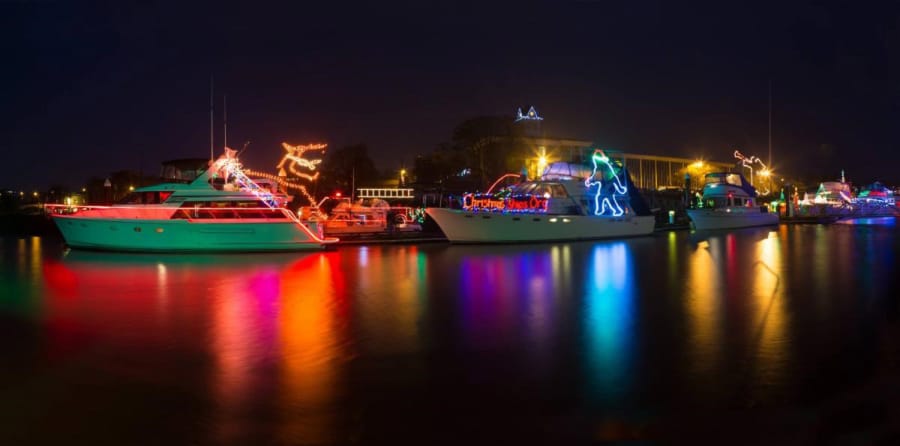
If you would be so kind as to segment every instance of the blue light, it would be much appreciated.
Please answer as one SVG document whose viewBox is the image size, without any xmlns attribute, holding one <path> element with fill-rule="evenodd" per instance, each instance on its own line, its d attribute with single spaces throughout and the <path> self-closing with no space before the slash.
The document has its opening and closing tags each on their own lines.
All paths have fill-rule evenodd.
<svg viewBox="0 0 900 446">
<path fill-rule="evenodd" d="M 608 157 L 601 151 L 593 153 L 592 160 L 593 167 L 591 175 L 584 181 L 587 188 L 597 185 L 597 190 L 594 197 L 594 215 L 607 215 L 607 209 L 611 212 L 612 216 L 618 217 L 624 214 L 624 210 L 616 199 L 616 194 L 623 195 L 627 193 L 627 187 L 623 185 L 616 173 Z M 605 165 L 608 170 L 613 181 L 613 186 L 616 191 L 608 196 L 603 196 L 603 186 L 602 181 L 590 181 L 596 176 L 601 165 Z"/>
<path fill-rule="evenodd" d="M 602 401 L 615 401 L 625 396 L 631 383 L 632 361 L 636 331 L 634 326 L 636 309 L 635 296 L 636 287 L 630 248 L 624 241 L 615 243 L 596 245 L 586 265 L 585 308 L 586 362 L 590 392 Z"/>
</svg>

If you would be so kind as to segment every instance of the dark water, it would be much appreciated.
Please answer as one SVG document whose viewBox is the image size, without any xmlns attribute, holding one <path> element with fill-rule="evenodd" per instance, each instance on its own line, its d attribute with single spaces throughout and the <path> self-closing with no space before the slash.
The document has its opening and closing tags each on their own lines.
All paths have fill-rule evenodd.
<svg viewBox="0 0 900 446">
<path fill-rule="evenodd" d="M 831 439 L 843 444 L 896 443 L 900 414 L 900 309 L 898 303 L 900 235 L 894 226 L 807 225 L 704 234 L 675 232 L 619 241 L 513 246 L 453 246 L 442 244 L 346 247 L 323 253 L 264 255 L 139 255 L 68 251 L 54 238 L 2 238 L 0 318 L 0 444 L 316 444 L 321 443 L 506 444 L 525 443 L 578 444 L 598 442 L 757 444 L 814 444 Z"/>
</svg>

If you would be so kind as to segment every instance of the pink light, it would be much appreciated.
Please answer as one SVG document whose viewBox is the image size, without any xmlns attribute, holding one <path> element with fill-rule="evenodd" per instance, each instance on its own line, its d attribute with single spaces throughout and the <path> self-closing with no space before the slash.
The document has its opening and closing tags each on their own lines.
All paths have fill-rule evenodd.
<svg viewBox="0 0 900 446">
<path fill-rule="evenodd" d="M 486 194 L 490 194 L 494 187 L 499 183 L 506 178 L 512 177 L 516 177 L 519 178 L 521 174 L 514 173 L 510 173 L 502 176 L 495 181 L 487 191 Z"/>
</svg>

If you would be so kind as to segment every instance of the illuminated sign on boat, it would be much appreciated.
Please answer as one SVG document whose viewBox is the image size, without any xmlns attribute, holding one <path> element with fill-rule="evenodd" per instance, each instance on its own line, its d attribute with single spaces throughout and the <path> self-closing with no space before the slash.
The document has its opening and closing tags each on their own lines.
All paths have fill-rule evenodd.
<svg viewBox="0 0 900 446">
<path fill-rule="evenodd" d="M 472 194 L 467 194 L 463 196 L 463 209 L 471 211 L 491 211 L 514 212 L 546 212 L 549 202 L 549 197 L 544 197 L 533 195 L 510 196 L 503 198 L 499 198 L 492 195 Z"/>
</svg>

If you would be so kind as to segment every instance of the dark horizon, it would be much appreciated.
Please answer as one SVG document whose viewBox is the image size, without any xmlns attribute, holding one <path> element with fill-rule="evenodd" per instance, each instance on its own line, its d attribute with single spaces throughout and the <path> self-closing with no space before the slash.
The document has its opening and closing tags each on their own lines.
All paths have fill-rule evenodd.
<svg viewBox="0 0 900 446">
<path fill-rule="evenodd" d="M 222 149 L 222 95 L 228 95 L 228 145 L 238 148 L 252 140 L 242 161 L 256 170 L 273 170 L 282 152 L 280 143 L 327 142 L 332 149 L 365 142 L 379 169 L 399 168 L 451 138 L 453 127 L 469 117 L 514 114 L 517 107 L 535 106 L 542 115 L 545 134 L 594 141 L 598 146 L 631 152 L 730 161 L 732 148 L 767 159 L 769 82 L 773 92 L 773 166 L 779 173 L 835 179 L 842 168 L 857 185 L 879 180 L 893 185 L 900 182 L 897 123 L 899 22 L 896 6 L 855 7 L 808 2 L 800 5 L 758 4 L 734 6 L 715 3 L 690 8 L 643 0 L 625 5 L 583 1 L 563 4 L 451 5 L 303 6 L 206 9 L 180 5 L 80 5 L 25 1 L 0 3 L 6 60 L 5 97 L 0 106 L 2 148 L 11 158 L 11 173 L 0 186 L 25 190 L 59 184 L 79 188 L 88 178 L 127 168 L 153 174 L 163 160 L 209 156 L 209 75 L 215 78 L 217 153 Z"/>
</svg>

